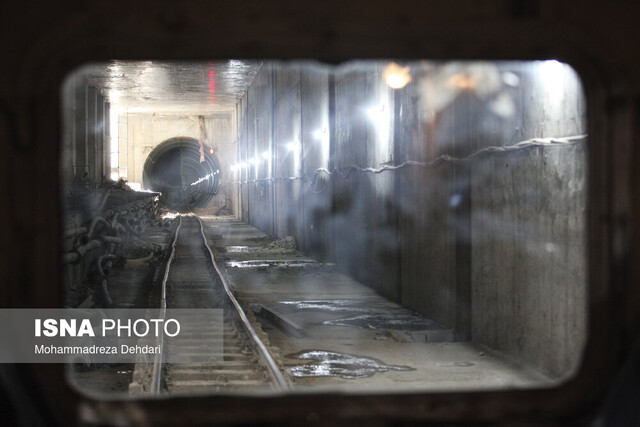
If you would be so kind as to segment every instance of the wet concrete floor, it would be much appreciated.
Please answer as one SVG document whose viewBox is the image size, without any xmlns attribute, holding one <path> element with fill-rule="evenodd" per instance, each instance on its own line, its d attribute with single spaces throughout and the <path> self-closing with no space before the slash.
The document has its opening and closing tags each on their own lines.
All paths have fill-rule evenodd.
<svg viewBox="0 0 640 427">
<path fill-rule="evenodd" d="M 335 265 L 320 263 L 291 248 L 291 240 L 275 242 L 257 229 L 232 218 L 203 217 L 206 233 L 216 251 L 216 257 L 241 304 L 257 315 L 252 319 L 267 341 L 268 345 L 286 371 L 291 384 L 302 389 L 334 389 L 358 391 L 389 390 L 463 390 L 550 386 L 551 380 L 529 367 L 507 358 L 478 343 L 454 342 L 452 331 L 381 296 L 366 286 L 338 272 Z"/>
</svg>

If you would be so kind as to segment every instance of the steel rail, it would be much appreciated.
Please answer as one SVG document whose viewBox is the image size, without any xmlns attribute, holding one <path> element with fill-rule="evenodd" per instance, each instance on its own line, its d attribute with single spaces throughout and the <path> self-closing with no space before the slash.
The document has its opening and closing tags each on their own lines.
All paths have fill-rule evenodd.
<svg viewBox="0 0 640 427">
<path fill-rule="evenodd" d="M 168 278 L 171 264 L 175 256 L 176 246 L 180 229 L 182 224 L 182 217 L 178 216 L 179 221 L 176 229 L 171 251 L 170 255 L 167 261 L 161 287 L 161 302 L 160 300 L 161 317 L 164 322 L 166 315 L 166 285 Z M 152 377 L 151 389 L 152 393 L 159 395 L 161 392 L 161 380 L 162 358 L 164 342 L 163 335 L 165 334 L 159 334 L 159 343 L 161 351 L 155 356 Z"/>
<path fill-rule="evenodd" d="M 226 281 L 223 273 L 216 262 L 213 252 L 207 242 L 203 224 L 200 218 L 194 214 L 200 225 L 200 229 L 204 244 L 210 256 L 211 262 L 222 283 L 228 297 L 233 304 L 240 318 L 245 329 L 252 339 L 268 368 L 270 374 L 272 378 L 281 390 L 289 389 L 287 383 L 268 350 L 264 344 L 257 335 L 254 329 L 250 323 L 244 311 L 236 299 Z"/>
</svg>

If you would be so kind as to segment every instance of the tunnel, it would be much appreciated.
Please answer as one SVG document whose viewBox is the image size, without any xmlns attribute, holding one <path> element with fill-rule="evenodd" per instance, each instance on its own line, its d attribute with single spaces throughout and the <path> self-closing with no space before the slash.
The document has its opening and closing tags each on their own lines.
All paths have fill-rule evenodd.
<svg viewBox="0 0 640 427">
<path fill-rule="evenodd" d="M 201 143 L 194 139 L 177 137 L 164 141 L 152 150 L 144 163 L 143 182 L 143 187 L 161 193 L 165 199 L 168 206 L 181 212 L 188 211 L 198 207 L 206 207 L 217 193 L 219 185 L 220 164 L 212 148 L 202 148 Z"/>
<path fill-rule="evenodd" d="M 587 329 L 587 180 L 589 145 L 586 101 L 578 74 L 570 65 L 556 60 L 524 61 L 351 61 L 341 65 L 232 59 L 206 62 L 118 61 L 87 66 L 69 78 L 63 91 L 65 126 L 61 171 L 65 199 L 64 284 L 68 306 L 140 307 L 195 310 L 224 309 L 224 360 L 194 369 L 174 360 L 153 370 L 164 378 L 149 385 L 148 368 L 133 359 L 131 367 L 109 374 L 92 367 L 86 375 L 71 371 L 66 379 L 80 389 L 95 390 L 102 382 L 125 378 L 113 392 L 136 392 L 131 398 L 202 392 L 210 394 L 314 391 L 449 392 L 560 386 L 580 369 Z M 162 341 L 169 356 L 202 352 L 195 338 L 183 344 Z M 123 182 L 162 194 L 129 191 Z M 197 337 L 216 336 L 202 324 Z M 75 108 L 87 99 L 88 111 Z M 214 312 L 196 318 L 216 319 Z"/>
<path fill-rule="evenodd" d="M 0 299 L 0 410 L 7 425 L 595 425 L 640 425 L 640 262 L 640 190 L 637 164 L 640 159 L 640 56 L 628 54 L 640 41 L 640 2 L 624 1 L 354 2 L 204 2 L 57 2 L 48 7 L 10 0 L 4 6 L 5 49 L 0 108 L 3 221 Z"/>
</svg>

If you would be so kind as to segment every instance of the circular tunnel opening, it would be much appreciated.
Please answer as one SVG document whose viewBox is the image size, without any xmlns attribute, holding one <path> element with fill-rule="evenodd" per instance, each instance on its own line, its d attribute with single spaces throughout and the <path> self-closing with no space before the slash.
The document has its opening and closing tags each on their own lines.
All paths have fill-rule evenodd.
<svg viewBox="0 0 640 427">
<path fill-rule="evenodd" d="M 152 150 L 144 164 L 143 177 L 143 183 L 144 187 L 154 191 L 161 192 L 168 207 L 182 212 L 189 211 L 195 208 L 208 206 L 219 190 L 220 167 L 218 159 L 210 148 L 205 148 L 202 154 L 200 141 L 192 138 L 179 137 L 166 140 Z"/>
</svg>

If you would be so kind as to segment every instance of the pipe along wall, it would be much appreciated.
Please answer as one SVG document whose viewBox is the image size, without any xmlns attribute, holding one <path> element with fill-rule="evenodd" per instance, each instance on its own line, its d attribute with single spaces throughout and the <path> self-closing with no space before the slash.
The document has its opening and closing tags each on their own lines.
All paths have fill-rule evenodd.
<svg viewBox="0 0 640 427">
<path fill-rule="evenodd" d="M 389 88 L 382 77 L 385 63 L 363 63 L 332 69 L 314 65 L 265 63 L 241 103 L 238 126 L 238 163 L 232 166 L 240 203 L 240 217 L 264 231 L 280 238 L 293 234 L 300 248 L 320 260 L 335 262 L 340 270 L 385 295 L 454 330 L 459 341 L 473 340 L 521 360 L 556 378 L 567 377 L 578 365 L 585 337 L 586 260 L 585 237 L 586 136 L 585 103 L 578 77 L 569 66 L 551 60 L 525 63 L 411 63 L 413 81 L 398 91 Z"/>
</svg>

